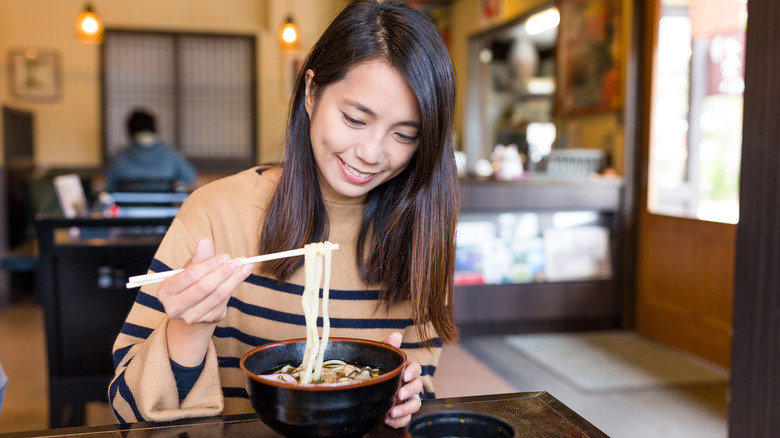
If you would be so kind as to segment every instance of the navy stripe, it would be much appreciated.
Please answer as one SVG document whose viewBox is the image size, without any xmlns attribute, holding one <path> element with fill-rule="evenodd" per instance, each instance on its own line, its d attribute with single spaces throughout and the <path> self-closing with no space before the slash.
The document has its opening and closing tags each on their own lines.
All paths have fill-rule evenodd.
<svg viewBox="0 0 780 438">
<path fill-rule="evenodd" d="M 240 358 L 234 357 L 227 357 L 220 356 L 218 359 L 218 366 L 221 368 L 239 368 L 240 364 Z"/>
<path fill-rule="evenodd" d="M 114 381 L 111 386 L 110 391 L 113 395 L 111 399 L 115 398 L 118 391 L 131 408 L 136 419 L 136 421 L 143 421 L 144 419 L 138 409 L 133 395 L 126 383 L 124 370 Z"/>
<path fill-rule="evenodd" d="M 133 345 L 132 344 L 115 351 L 113 353 L 114 368 L 116 369 L 121 362 L 127 354 Z"/>
<path fill-rule="evenodd" d="M 139 291 L 136 297 L 136 303 L 160 312 L 164 312 L 164 308 L 160 301 L 154 296 L 144 292 Z"/>
<path fill-rule="evenodd" d="M 127 422 L 119 413 L 116 409 L 112 407 L 112 410 L 115 417 L 120 424 L 127 423 Z"/>
<path fill-rule="evenodd" d="M 421 375 L 424 376 L 429 376 L 433 377 L 435 373 L 436 369 L 436 366 L 432 365 L 426 365 L 421 367 L 422 371 Z"/>
<path fill-rule="evenodd" d="M 249 335 L 232 327 L 221 327 L 219 326 L 215 328 L 214 336 L 218 338 L 233 338 L 249 345 L 262 345 L 273 341 L 271 340 L 250 335 Z"/>
<path fill-rule="evenodd" d="M 435 392 L 429 392 L 423 391 L 420 395 L 422 399 L 435 399 L 436 397 L 436 396 Z"/>
<path fill-rule="evenodd" d="M 149 270 L 150 270 L 155 273 L 172 270 L 172 268 L 168 266 L 164 263 L 155 258 L 154 257 L 150 265 Z"/>
<path fill-rule="evenodd" d="M 234 297 L 231 297 L 228 302 L 228 306 L 236 309 L 245 314 L 253 316 L 278 322 L 282 322 L 292 324 L 305 325 L 305 316 L 270 309 L 268 308 L 246 303 Z"/>
<path fill-rule="evenodd" d="M 117 378 L 117 379 L 111 382 L 109 388 L 109 400 L 113 406 L 114 399 L 115 399 L 118 387 L 118 382 L 119 378 Z"/>
<path fill-rule="evenodd" d="M 242 398 L 247 399 L 249 398 L 248 394 L 245 388 L 239 387 L 222 387 L 223 396 L 226 397 Z"/>
<path fill-rule="evenodd" d="M 109 391 L 109 400 L 112 407 L 113 412 L 119 423 L 125 423 L 127 422 L 118 412 L 114 407 L 114 400 L 116 396 L 117 390 L 117 382 L 115 381 L 110 384 Z"/>
<path fill-rule="evenodd" d="M 245 314 L 274 321 L 303 326 L 306 326 L 305 317 L 302 315 L 278 311 L 246 303 L 232 296 L 229 301 L 228 306 L 235 308 Z M 384 319 L 380 318 L 370 319 L 344 318 L 330 318 L 330 323 L 332 328 L 383 329 L 383 328 L 404 329 L 412 324 L 412 320 L 407 318 L 397 319 Z M 322 318 L 317 318 L 317 325 L 322 327 Z"/>
<path fill-rule="evenodd" d="M 415 343 L 402 343 L 400 348 L 405 349 L 413 349 L 426 348 L 422 342 L 417 342 Z M 444 345 L 438 337 L 430 340 L 433 347 L 440 348 Z"/>
<path fill-rule="evenodd" d="M 252 274 L 244 281 L 251 284 L 277 291 L 301 296 L 303 292 L 303 286 L 290 283 L 279 283 L 277 280 Z M 337 300 L 379 300 L 379 292 L 375 290 L 347 290 L 329 289 L 329 298 Z M 322 290 L 319 292 L 321 297 Z"/>
<path fill-rule="evenodd" d="M 153 331 L 153 329 L 141 326 L 127 322 L 125 322 L 122 327 L 120 333 L 131 336 L 143 339 L 147 339 Z"/>
<path fill-rule="evenodd" d="M 281 283 L 276 280 L 267 277 L 251 274 L 244 282 L 270 289 L 282 292 L 300 295 L 302 295 L 303 287 L 289 283 Z"/>
</svg>

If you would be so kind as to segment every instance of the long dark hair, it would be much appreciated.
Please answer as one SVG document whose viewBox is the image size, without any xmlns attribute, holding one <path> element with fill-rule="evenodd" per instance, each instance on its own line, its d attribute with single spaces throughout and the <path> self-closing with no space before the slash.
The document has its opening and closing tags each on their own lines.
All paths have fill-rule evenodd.
<svg viewBox="0 0 780 438">
<path fill-rule="evenodd" d="M 343 79 L 354 66 L 366 61 L 381 60 L 397 69 L 417 98 L 421 119 L 418 150 L 405 170 L 369 193 L 358 238 L 357 255 L 359 273 L 365 283 L 381 285 L 380 297 L 389 307 L 402 300 L 411 299 L 414 320 L 418 327 L 420 339 L 429 346 L 426 322 L 431 322 L 439 338 L 446 344 L 458 339 L 452 308 L 455 241 L 459 189 L 454 157 L 452 125 L 455 101 L 455 77 L 451 59 L 437 29 L 430 19 L 404 2 L 391 1 L 357 1 L 347 5 L 328 27 L 309 53 L 298 76 L 289 113 L 284 169 L 264 223 L 260 246 L 261 254 L 301 247 L 327 237 L 328 229 L 327 213 L 321 196 L 309 134 L 310 122 L 304 105 L 305 89 L 305 72 L 310 69 L 314 72 L 312 88 L 321 93 L 328 85 Z M 264 264 L 263 270 L 283 282 L 303 264 L 302 258 L 280 260 Z"/>
</svg>

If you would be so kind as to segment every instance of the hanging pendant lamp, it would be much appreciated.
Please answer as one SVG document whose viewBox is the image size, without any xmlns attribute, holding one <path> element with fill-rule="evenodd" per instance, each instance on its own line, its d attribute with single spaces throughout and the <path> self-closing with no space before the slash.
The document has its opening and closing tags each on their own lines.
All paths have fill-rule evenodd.
<svg viewBox="0 0 780 438">
<path fill-rule="evenodd" d="M 286 21 L 280 30 L 280 42 L 281 46 L 284 51 L 294 51 L 298 49 L 299 36 L 299 32 L 297 27 L 293 21 L 292 16 L 288 16 Z"/>
<path fill-rule="evenodd" d="M 103 39 L 104 27 L 102 21 L 98 15 L 94 11 L 90 4 L 88 2 L 82 11 L 79 15 L 76 22 L 76 31 L 78 37 L 81 42 L 93 44 L 101 44 Z"/>
</svg>

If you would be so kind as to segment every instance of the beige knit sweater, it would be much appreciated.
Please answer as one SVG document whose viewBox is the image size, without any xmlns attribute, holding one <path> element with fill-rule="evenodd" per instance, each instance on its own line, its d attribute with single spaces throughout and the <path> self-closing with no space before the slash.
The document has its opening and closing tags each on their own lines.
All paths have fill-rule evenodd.
<svg viewBox="0 0 780 438">
<path fill-rule="evenodd" d="M 234 292 L 228 304 L 227 316 L 217 326 L 208 350 L 203 371 L 186 398 L 180 404 L 167 348 L 166 328 L 168 320 L 156 295 L 156 285 L 145 286 L 141 290 L 114 345 L 115 376 L 109 388 L 109 399 L 119 422 L 160 421 L 225 414 L 253 412 L 245 388 L 245 380 L 238 364 L 242 356 L 254 347 L 273 341 L 305 337 L 305 322 L 301 307 L 303 268 L 296 272 L 288 283 L 280 284 L 272 279 L 259 275 L 257 268 Z M 205 238 L 212 239 L 217 254 L 228 253 L 231 257 L 250 256 L 257 254 L 260 231 L 268 203 L 277 185 L 254 168 L 214 182 L 194 192 L 183 205 L 162 242 L 150 267 L 151 272 L 180 268 L 190 259 L 199 240 Z M 364 205 L 326 203 L 330 225 L 329 240 L 340 245 L 340 249 L 334 252 L 329 309 L 332 336 L 356 337 L 383 341 L 393 330 L 403 333 L 403 349 L 422 364 L 425 396 L 433 397 L 432 378 L 439 358 L 441 342 L 434 338 L 435 349 L 427 350 L 422 347 L 411 319 L 411 307 L 409 301 L 398 304 L 386 312 L 384 304 L 377 301 L 376 286 L 365 285 L 359 278 L 356 263 L 356 240 Z"/>
</svg>

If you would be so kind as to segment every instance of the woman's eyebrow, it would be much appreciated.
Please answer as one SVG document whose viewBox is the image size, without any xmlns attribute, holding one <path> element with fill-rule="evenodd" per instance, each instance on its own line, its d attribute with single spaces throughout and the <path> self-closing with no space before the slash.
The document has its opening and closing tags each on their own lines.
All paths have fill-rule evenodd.
<svg viewBox="0 0 780 438">
<path fill-rule="evenodd" d="M 345 104 L 349 105 L 362 112 L 363 112 L 372 117 L 376 117 L 376 113 L 369 108 L 357 102 L 350 99 L 346 99 Z"/>
<path fill-rule="evenodd" d="M 378 115 L 374 111 L 360 103 L 347 98 L 344 102 L 348 105 L 353 107 L 358 110 L 366 114 L 371 117 L 375 117 Z M 419 122 L 411 120 L 407 121 L 403 121 L 397 124 L 401 125 L 408 126 L 415 128 L 419 128 Z"/>
</svg>

